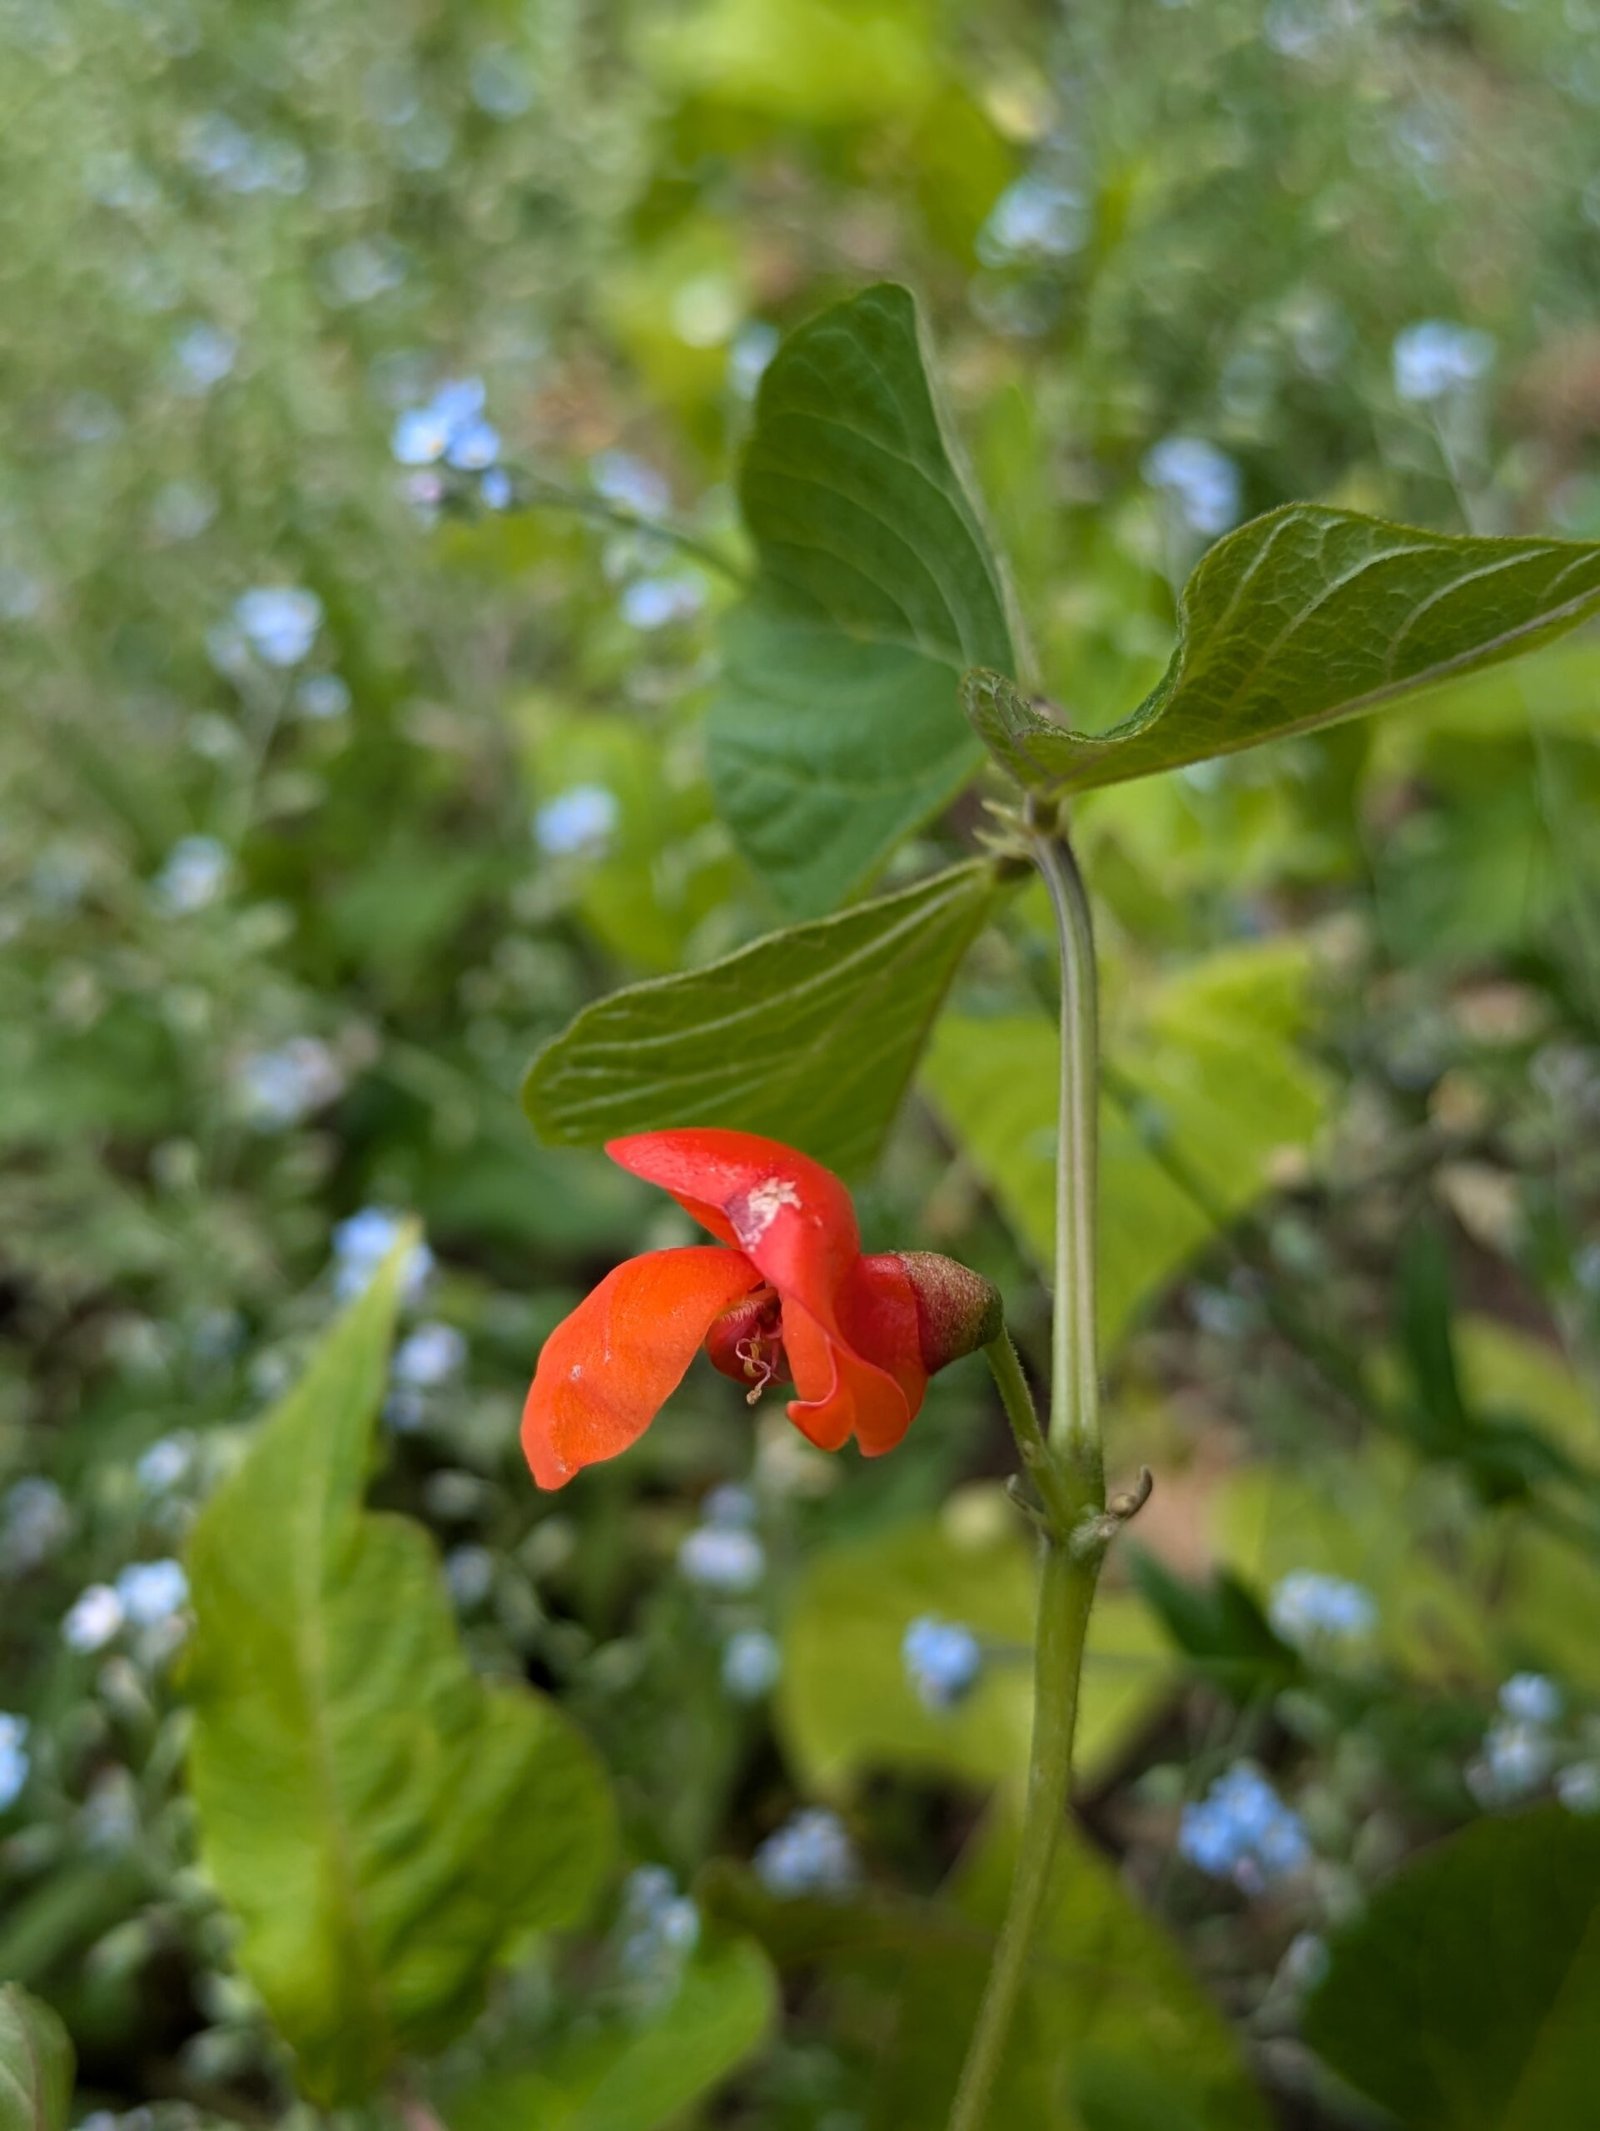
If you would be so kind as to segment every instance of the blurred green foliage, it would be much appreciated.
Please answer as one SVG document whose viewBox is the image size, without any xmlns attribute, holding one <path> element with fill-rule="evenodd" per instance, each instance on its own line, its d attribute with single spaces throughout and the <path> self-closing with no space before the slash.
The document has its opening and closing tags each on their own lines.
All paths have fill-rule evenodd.
<svg viewBox="0 0 1600 2131">
<path fill-rule="evenodd" d="M 919 1612 L 1025 1636 L 1026 1558 L 992 1482 L 1004 1429 L 972 1364 L 940 1377 L 905 1449 L 874 1467 L 812 1457 L 783 1421 L 691 1380 L 627 1464 L 535 1498 L 514 1447 L 516 1409 L 543 1334 L 614 1259 L 688 1233 L 594 1155 L 541 1148 L 518 1115 L 530 1055 L 616 985 L 739 950 L 780 912 L 721 826 L 702 744 L 743 568 L 730 483 L 756 377 L 777 333 L 883 276 L 912 283 L 939 339 L 954 429 L 1012 561 L 1045 671 L 1085 727 L 1123 716 L 1158 679 L 1180 583 L 1207 540 L 1296 497 L 1455 531 L 1600 536 L 1598 13 L 1586 0 L 4 0 L 0 5 L 0 1966 L 64 2018 L 78 2054 L 79 2114 L 135 2131 L 289 2117 L 291 2073 L 222 1897 L 183 1777 L 191 1721 L 169 1576 L 370 1256 L 373 1208 L 424 1221 L 433 1269 L 407 1306 L 371 1505 L 431 1528 L 462 1652 L 495 1693 L 530 1680 L 586 1732 L 610 1772 L 625 1865 L 699 1879 L 698 1949 L 638 1943 L 628 1880 L 602 1891 L 584 1929 L 505 1954 L 483 2014 L 433 2069 L 445 2121 L 846 2131 L 954 2052 L 980 1964 L 994 1842 L 968 1853 L 951 1909 L 931 1903 L 1015 1752 L 1026 1700 L 1002 1650 L 967 1704 L 942 1716 L 921 1703 L 897 1639 Z M 1202 1591 L 1220 1570 L 1273 1612 L 1286 1577 L 1354 1580 L 1377 1606 L 1370 1641 L 1310 1646 L 1302 1675 L 1257 1694 L 1221 1689 L 1122 1570 L 1091 1655 L 1087 1839 L 1023 2081 L 1083 2128 L 1247 2121 L 1258 2088 L 1286 2122 L 1359 2122 L 1301 2036 L 1318 1944 L 1416 1845 L 1555 1786 L 1564 1799 L 1600 1764 L 1594 1611 L 1600 1365 L 1600 661 L 1590 640 L 1445 690 L 1387 723 L 1087 795 L 1076 810 L 1107 958 L 1106 1307 L 1115 1330 L 1113 1462 L 1159 1476 L 1139 1537 Z M 863 1199 L 868 1246 L 951 1248 L 996 1277 L 1030 1364 L 1042 1355 L 1048 1039 L 1037 915 L 1025 896 L 986 937 Z M 1199 1869 L 1182 1814 L 1243 1756 L 1292 1799 L 1316 1856 L 1300 1880 L 1257 1892 Z M 862 1877 L 848 1900 L 718 1899 L 716 1876 L 825 1794 L 842 1815 Z M 397 462 L 397 427 L 448 380 L 481 376 L 492 464 Z M 747 1484 L 762 1573 L 749 1589 L 707 1589 L 678 1565 L 718 1482 Z M 1422 1337 L 1396 1307 L 1419 1230 L 1443 1236 L 1445 1276 Z M 1562 1711 L 1541 1725 L 1495 1707 L 1520 1674 L 1550 1674 Z M 1108 1943 L 1133 1949 L 1135 2004 L 1091 1995 Z M 777 1691 L 745 1695 L 732 1653 L 782 1645 Z M 965 803 L 895 863 L 971 847 Z M 1460 1397 L 1418 1362 L 1442 1312 Z M 913 1898 L 923 1943 L 860 1951 Z M 1380 2098 L 1397 2089 L 1331 2042 L 1329 2056 Z"/>
</svg>

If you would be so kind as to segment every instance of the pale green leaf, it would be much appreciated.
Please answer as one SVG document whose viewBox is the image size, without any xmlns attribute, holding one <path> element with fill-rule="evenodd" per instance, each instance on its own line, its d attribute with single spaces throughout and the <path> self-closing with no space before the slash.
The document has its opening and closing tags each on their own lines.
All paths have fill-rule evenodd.
<svg viewBox="0 0 1600 2131">
<path fill-rule="evenodd" d="M 1019 1780 L 1027 1765 L 1032 1699 L 1029 1659 L 1034 1632 L 1036 1552 L 998 1489 L 988 1502 L 970 1496 L 946 1519 L 913 1524 L 816 1554 L 808 1563 L 788 1608 L 777 1720 L 790 1762 L 813 1793 L 848 1792 L 873 1773 L 889 1771 L 953 1778 L 978 1787 Z M 1161 1632 L 1140 1602 L 1125 1594 L 1106 1592 L 1097 1603 L 1091 1624 L 1077 1739 L 1077 1767 L 1090 1778 L 1108 1766 L 1165 1694 L 1173 1675 Z M 966 1624 L 991 1653 L 973 1693 L 950 1711 L 932 1712 L 919 1701 L 906 1672 L 901 1648 L 906 1628 L 923 1614 Z"/>
<path fill-rule="evenodd" d="M 1028 1982 L 986 2113 L 982 2131 L 1085 2131 L 1086 2124 L 1108 2124 L 1103 2106 L 1091 2116 L 1110 2067 L 1123 2059 L 1145 2067 L 1144 2090 L 1164 2093 L 1167 2131 L 1266 2131 L 1267 2116 L 1232 2035 L 1161 1928 L 1138 1908 L 1107 1861 L 1073 1830 L 1064 1830 Z M 998 1815 L 963 1862 L 954 1893 L 960 1913 L 976 1931 L 930 1939 L 925 1953 L 906 1960 L 899 2018 L 893 2023 L 873 2096 L 871 2131 L 939 2124 L 948 2108 L 1009 1893 L 1015 1836 Z"/>
<path fill-rule="evenodd" d="M 195 1717 L 190 1767 L 205 1866 L 240 1925 L 238 1958 L 294 2052 L 303 2091 L 325 2106 L 355 2102 L 374 2091 L 404 2052 L 437 2050 L 476 2013 L 490 1968 L 531 1931 L 569 1921 L 584 1909 L 607 1859 L 611 1820 L 605 1780 L 590 1751 L 551 1702 L 523 1687 L 486 1687 L 466 1665 L 432 1543 L 418 1525 L 361 1508 L 407 1243 L 401 1245 L 367 1293 L 344 1314 L 197 1521 L 188 1549 L 195 1618 L 187 1682 Z"/>
<path fill-rule="evenodd" d="M 1162 680 L 1132 715 L 1102 734 L 1074 732 L 1037 709 L 997 670 L 968 674 L 962 688 L 968 716 L 1000 764 L 1025 785 L 1070 791 L 1144 776 L 1348 718 L 1455 675 L 1468 673 L 1536 648 L 1600 610 L 1600 544 L 1442 535 L 1319 505 L 1291 504 L 1251 522 L 1213 545 L 1190 577 L 1179 602 L 1177 648 Z"/>
<path fill-rule="evenodd" d="M 55 2013 L 17 1985 L 0 1985 L 0 2131 L 63 2131 L 69 2117 L 73 2088 L 74 2052 L 66 2029 Z"/>
<path fill-rule="evenodd" d="M 640 20 L 640 44 L 646 62 L 678 96 L 690 94 L 787 124 L 832 126 L 916 113 L 937 90 L 942 80 L 935 16 L 927 0 L 760 0 L 693 0 L 689 7 L 647 12 Z"/>
<path fill-rule="evenodd" d="M 1494 1677 L 1497 1669 L 1491 1637 L 1491 1581 L 1475 1596 L 1467 1573 L 1453 1575 L 1428 1544 L 1437 1509 L 1438 1475 L 1415 1460 L 1401 1445 L 1379 1440 L 1365 1444 L 1360 1459 L 1325 1460 L 1303 1469 L 1260 1463 L 1229 1472 L 1207 1495 L 1209 1540 L 1217 1559 L 1259 1590 L 1300 1569 L 1317 1571 L 1355 1581 L 1372 1594 L 1379 1612 L 1373 1647 L 1396 1667 L 1415 1677 L 1442 1681 Z M 1500 1552 L 1499 1535 L 1485 1529 L 1485 1554 Z"/>
<path fill-rule="evenodd" d="M 1600 2032 L 1600 1820 L 1550 1805 L 1511 1819 L 1487 1819 L 1417 1859 L 1375 1896 L 1360 1917 L 1331 1938 L 1329 1971 L 1305 2009 L 1306 2038 L 1335 2069 L 1411 2131 L 1581 2131 L 1596 2119 L 1596 2037 Z"/>
<path fill-rule="evenodd" d="M 1322 1078 L 1297 1048 L 1294 1032 L 1305 1016 L 1306 956 L 1294 943 L 1274 942 L 1223 951 L 1151 985 L 1107 1032 L 1107 1089 L 1100 1108 L 1099 1320 L 1107 1349 L 1121 1337 L 1139 1304 L 1173 1276 L 1218 1230 L 1265 1192 L 1284 1154 L 1307 1148 L 1321 1126 L 1327 1100 Z M 1041 1014 L 986 1019 L 947 1014 L 936 1029 L 922 1079 L 933 1105 L 1043 1269 L 1053 1260 L 1057 1031 Z"/>
<path fill-rule="evenodd" d="M 542 1137 L 559 1144 L 593 1144 L 634 1131 L 705 1124 L 769 1134 L 845 1171 L 870 1163 L 895 1117 L 931 1024 L 962 957 L 993 908 L 999 885 L 991 866 L 969 862 L 900 892 L 766 938 L 719 962 L 619 991 L 589 1007 L 535 1059 L 524 1086 L 524 1107 Z"/>
<path fill-rule="evenodd" d="M 647 2018 L 606 2022 L 540 2053 L 535 2063 L 498 2067 L 447 2099 L 446 2114 L 453 2131 L 651 2131 L 679 2122 L 693 2103 L 708 2096 L 760 2046 L 777 2010 L 775 1982 L 765 1955 L 750 1938 L 717 1938 L 697 1951 L 672 1997 Z"/>
<path fill-rule="evenodd" d="M 1001 574 L 954 458 L 925 367 L 914 301 L 904 289 L 882 284 L 824 313 L 787 338 L 764 375 L 740 477 L 740 504 L 758 556 L 755 586 L 727 623 L 725 676 L 708 725 L 709 763 L 719 805 L 741 845 L 790 907 L 807 913 L 832 906 L 875 868 L 893 845 L 946 804 L 980 759 L 962 717 L 956 685 L 967 667 L 1015 663 Z"/>
</svg>

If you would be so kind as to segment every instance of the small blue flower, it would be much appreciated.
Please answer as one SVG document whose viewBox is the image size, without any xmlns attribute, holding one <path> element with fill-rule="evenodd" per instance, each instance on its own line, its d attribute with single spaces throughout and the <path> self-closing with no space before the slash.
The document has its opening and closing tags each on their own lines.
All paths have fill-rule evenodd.
<svg viewBox="0 0 1600 2131">
<path fill-rule="evenodd" d="M 328 721 L 344 716 L 351 707 L 351 692 L 346 682 L 334 672 L 307 675 L 296 687 L 295 706 L 301 717 L 317 721 Z"/>
<path fill-rule="evenodd" d="M 1498 1698 L 1501 1711 L 1507 1718 L 1531 1726 L 1551 1726 L 1560 1720 L 1564 1706 L 1562 1694 L 1555 1682 L 1540 1673 L 1524 1672 L 1509 1677 L 1501 1686 Z"/>
<path fill-rule="evenodd" d="M 350 1300 L 366 1291 L 401 1234 L 405 1216 L 389 1208 L 369 1206 L 339 1223 L 334 1230 L 335 1292 L 340 1300 Z M 433 1270 L 434 1257 L 426 1243 L 419 1241 L 410 1252 L 403 1274 L 403 1296 L 409 1304 L 419 1299 Z"/>
<path fill-rule="evenodd" d="M 620 604 L 623 616 L 630 626 L 645 632 L 651 632 L 694 617 L 705 605 L 705 589 L 701 579 L 689 572 L 680 572 L 669 575 L 636 579 L 623 590 Z"/>
<path fill-rule="evenodd" d="M 441 461 L 449 445 L 451 428 L 433 404 L 405 410 L 397 417 L 391 435 L 391 452 L 397 463 L 410 467 L 421 467 Z"/>
<path fill-rule="evenodd" d="M 1181 1854 L 1208 1876 L 1230 1879 L 1248 1894 L 1260 1893 L 1269 1883 L 1300 1871 L 1311 1861 L 1310 1845 L 1302 1821 L 1251 1763 L 1239 1762 L 1214 1781 L 1204 1799 L 1184 1806 L 1177 1843 Z"/>
<path fill-rule="evenodd" d="M 977 1637 L 969 1627 L 924 1615 L 910 1622 L 902 1639 L 902 1660 L 909 1680 L 926 1709 L 942 1713 L 953 1708 L 970 1693 L 982 1670 L 982 1651 Z"/>
<path fill-rule="evenodd" d="M 680 1893 L 676 1879 L 668 1869 L 658 1864 L 637 1867 L 625 1882 L 616 1930 L 618 1964 L 626 1979 L 653 1999 L 670 1994 L 677 1986 L 685 1962 L 693 1952 L 701 1935 L 701 1917 L 693 1899 Z"/>
<path fill-rule="evenodd" d="M 1320 1645 L 1356 1643 L 1369 1637 L 1377 1625 L 1378 1609 L 1370 1593 L 1357 1584 L 1335 1576 L 1314 1571 L 1294 1571 L 1280 1580 L 1269 1597 L 1268 1612 L 1271 1625 L 1282 1640 L 1297 1649 L 1310 1650 Z"/>
<path fill-rule="evenodd" d="M 1600 1813 L 1600 1763 L 1589 1761 L 1571 1764 L 1557 1776 L 1555 1787 L 1560 1802 L 1571 1812 L 1587 1815 Z"/>
<path fill-rule="evenodd" d="M 692 1531 L 681 1544 L 678 1555 L 678 1568 L 688 1581 L 708 1591 L 738 1595 L 751 1592 L 760 1585 L 767 1565 L 761 1541 L 750 1531 L 705 1524 Z"/>
<path fill-rule="evenodd" d="M 445 457 L 449 466 L 462 471 L 482 471 L 493 467 L 500 457 L 501 441 L 499 434 L 487 420 L 476 418 L 457 427 L 450 437 L 446 447 Z"/>
<path fill-rule="evenodd" d="M 302 662 L 310 651 L 324 615 L 320 598 L 304 588 L 288 586 L 260 586 L 247 591 L 236 601 L 233 611 L 236 624 L 258 656 L 268 664 L 286 669 Z"/>
<path fill-rule="evenodd" d="M 620 807 L 615 794 L 605 787 L 591 784 L 574 787 L 543 804 L 534 815 L 533 832 L 540 849 L 552 857 L 596 856 L 604 850 L 620 819 Z"/>
<path fill-rule="evenodd" d="M 189 327 L 175 342 L 174 351 L 182 389 L 196 396 L 202 396 L 227 378 L 233 369 L 238 356 L 238 344 L 234 337 L 216 326 L 202 322 Z"/>
<path fill-rule="evenodd" d="M 176 1488 L 192 1471 L 194 1460 L 194 1438 L 180 1434 L 160 1438 L 146 1449 L 138 1459 L 135 1470 L 141 1486 L 149 1495 L 163 1495 Z"/>
<path fill-rule="evenodd" d="M 460 1373 L 467 1358 L 467 1341 L 458 1329 L 442 1322 L 430 1321 L 415 1327 L 401 1343 L 394 1357 L 393 1372 L 396 1382 L 418 1389 L 438 1389 Z"/>
<path fill-rule="evenodd" d="M 1484 332 L 1447 321 L 1428 320 L 1407 328 L 1395 338 L 1392 353 L 1394 384 L 1398 397 L 1417 404 L 1438 401 L 1479 381 L 1493 365 L 1496 351 L 1494 339 Z"/>
<path fill-rule="evenodd" d="M 722 1528 L 745 1529 L 753 1527 L 757 1520 L 757 1503 L 750 1489 L 738 1483 L 720 1483 L 710 1491 L 700 1506 L 701 1520 L 706 1524 Z"/>
<path fill-rule="evenodd" d="M 508 121 L 523 115 L 533 106 L 537 84 L 524 58 L 513 48 L 503 44 L 491 44 L 474 54 L 469 67 L 469 87 L 474 102 L 489 116 L 501 121 Z"/>
<path fill-rule="evenodd" d="M 191 915 L 217 900 L 227 885 L 232 867 L 231 855 L 223 844 L 214 837 L 196 834 L 183 837 L 171 849 L 152 883 L 152 892 L 159 905 L 171 915 Z"/>
<path fill-rule="evenodd" d="M 1146 482 L 1173 497 L 1184 520 L 1195 532 L 1205 535 L 1221 534 L 1237 521 L 1241 505 L 1242 485 L 1238 465 L 1224 452 L 1204 439 L 1175 435 L 1158 442 L 1145 456 L 1142 469 Z"/>
<path fill-rule="evenodd" d="M 172 1558 L 129 1565 L 116 1577 L 115 1592 L 126 1618 L 138 1627 L 161 1626 L 178 1614 L 188 1602 L 189 1589 L 186 1574 L 181 1564 Z"/>
<path fill-rule="evenodd" d="M 510 475 L 502 468 L 492 467 L 483 474 L 479 488 L 481 498 L 486 507 L 492 510 L 501 511 L 508 509 L 514 500 L 514 489 Z"/>
<path fill-rule="evenodd" d="M 728 360 L 728 377 L 731 390 L 741 399 L 752 399 L 761 379 L 775 354 L 780 341 L 778 329 L 769 323 L 757 320 L 749 322 L 740 327 L 731 344 Z"/>
<path fill-rule="evenodd" d="M 33 1572 L 61 1547 L 72 1532 L 72 1516 L 64 1493 L 54 1482 L 45 1477 L 30 1475 L 17 1480 L 0 1501 L 0 1575 L 19 1577 Z"/>
<path fill-rule="evenodd" d="M 757 1847 L 753 1862 L 756 1875 L 771 1894 L 786 1898 L 810 1895 L 831 1895 L 848 1891 L 859 1879 L 859 1866 L 848 1833 L 836 1814 L 825 1808 L 802 1808 Z"/>
<path fill-rule="evenodd" d="M 117 1592 L 109 1585 L 99 1583 L 87 1587 L 69 1609 L 62 1623 L 63 1638 L 73 1650 L 86 1654 L 96 1652 L 111 1642 L 121 1631 L 125 1618 L 123 1604 Z"/>
<path fill-rule="evenodd" d="M 772 1690 L 781 1675 L 782 1664 L 780 1646 L 768 1632 L 758 1629 L 744 1629 L 730 1636 L 723 1648 L 721 1674 L 724 1689 L 734 1700 L 747 1702 L 760 1700 Z"/>
<path fill-rule="evenodd" d="M 1000 265 L 1014 259 L 1056 259 L 1069 257 L 1082 248 L 1090 226 L 1085 200 L 1080 191 L 1037 175 L 1027 175 L 1013 183 L 997 200 L 978 239 L 979 254 L 988 265 Z"/>
<path fill-rule="evenodd" d="M 21 1793 L 27 1781 L 31 1766 L 27 1743 L 30 1728 L 28 1720 L 18 1715 L 0 1712 L 0 1813 L 7 1811 Z"/>
<path fill-rule="evenodd" d="M 286 1130 L 335 1101 L 344 1092 L 345 1076 L 330 1048 L 317 1037 L 297 1036 L 270 1050 L 247 1055 L 236 1067 L 233 1078 L 237 1103 L 245 1120 L 259 1131 Z"/>
<path fill-rule="evenodd" d="M 486 393 L 482 378 L 444 380 L 424 404 L 403 411 L 395 422 L 391 437 L 391 453 L 400 464 L 417 469 L 443 465 L 459 471 L 480 472 L 495 469 L 501 453 L 501 436 L 484 416 Z"/>
<path fill-rule="evenodd" d="M 482 1604 L 493 1588 L 496 1558 L 488 1548 L 475 1544 L 463 1544 L 451 1549 L 444 1558 L 445 1577 L 454 1603 L 461 1611 L 469 1611 Z"/>
<path fill-rule="evenodd" d="M 644 460 L 620 450 L 608 450 L 597 455 L 591 464 L 590 475 L 595 489 L 604 499 L 641 517 L 650 518 L 663 516 L 670 506 L 670 491 L 664 477 Z"/>
<path fill-rule="evenodd" d="M 1518 1801 L 1539 1789 L 1551 1774 L 1556 1753 L 1544 1726 L 1503 1718 L 1491 1724 L 1484 1738 L 1482 1754 L 1467 1770 L 1467 1782 L 1480 1803 L 1489 1806 Z"/>
</svg>

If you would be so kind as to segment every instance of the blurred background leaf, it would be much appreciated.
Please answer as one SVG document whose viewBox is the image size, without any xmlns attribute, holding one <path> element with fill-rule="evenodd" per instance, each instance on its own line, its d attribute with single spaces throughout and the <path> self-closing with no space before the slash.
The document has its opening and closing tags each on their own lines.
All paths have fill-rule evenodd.
<svg viewBox="0 0 1600 2131">
<path fill-rule="evenodd" d="M 74 2055 L 67 2031 L 55 2014 L 16 1985 L 0 1985 L 0 2125 L 7 2131 L 65 2131 L 72 2098 Z"/>
<path fill-rule="evenodd" d="M 240 1956 L 294 2054 L 303 2090 L 326 2105 L 358 2101 L 382 2085 L 405 2053 L 439 2050 L 479 2009 L 491 1969 L 536 1930 L 579 1920 L 605 1867 L 611 1828 L 601 1768 L 554 1706 L 522 1686 L 484 1687 L 462 1661 L 433 1547 L 410 1522 L 361 1510 L 374 1419 L 414 1232 L 403 1236 L 364 1294 L 340 1320 L 196 1524 L 187 1550 L 197 1619 L 185 1677 L 195 1719 L 190 1765 L 205 1865 L 242 1925 Z"/>
</svg>

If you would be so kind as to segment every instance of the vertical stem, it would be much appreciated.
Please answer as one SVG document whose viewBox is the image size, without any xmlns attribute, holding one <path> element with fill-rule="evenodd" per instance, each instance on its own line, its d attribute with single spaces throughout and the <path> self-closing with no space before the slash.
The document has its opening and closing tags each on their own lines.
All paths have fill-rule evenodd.
<svg viewBox="0 0 1600 2131">
<path fill-rule="evenodd" d="M 1050 812 L 1030 799 L 1027 818 L 1030 847 L 1048 888 L 1056 921 L 1062 980 L 1051 1426 L 1045 1442 L 1012 1345 L 1005 1334 L 986 1349 L 1023 1457 L 1043 1502 L 1046 1533 L 1036 1635 L 1033 1727 L 1025 1802 L 1010 1900 L 949 2122 L 949 2131 L 983 2131 L 1051 1885 L 1052 1868 L 1070 1796 L 1071 1763 L 1085 1641 L 1104 1543 L 1105 1494 L 1100 1436 L 1095 1302 L 1097 1078 L 1097 1014 L 1093 937 L 1087 897 L 1073 857 Z"/>
<path fill-rule="evenodd" d="M 1029 800 L 1030 845 L 1052 901 L 1061 965 L 1061 1000 L 1051 1441 L 1096 1486 L 1101 1464 L 1096 1336 L 1096 1235 L 1098 1022 L 1093 931 L 1087 895 L 1071 849 L 1052 822 L 1043 821 Z"/>
<path fill-rule="evenodd" d="M 988 2121 L 990 2100 L 1026 1978 L 1036 1933 L 1046 1904 L 1061 1826 L 1067 1809 L 1083 1647 L 1099 1564 L 1098 1551 L 1079 1557 L 1068 1541 L 1053 1539 L 1048 1543 L 1040 1585 L 1035 1663 L 1035 1702 L 1027 1790 L 1010 1900 L 948 2125 L 948 2131 L 979 2131 Z"/>
</svg>

